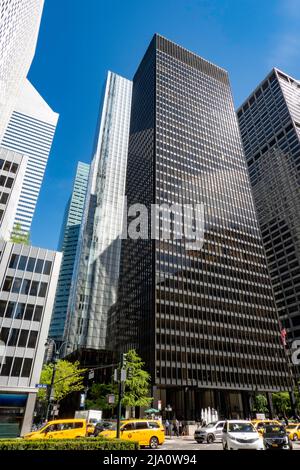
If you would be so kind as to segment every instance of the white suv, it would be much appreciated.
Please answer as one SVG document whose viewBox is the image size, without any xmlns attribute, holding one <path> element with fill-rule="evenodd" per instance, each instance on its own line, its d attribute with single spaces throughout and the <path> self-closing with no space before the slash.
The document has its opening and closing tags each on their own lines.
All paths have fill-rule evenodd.
<svg viewBox="0 0 300 470">
<path fill-rule="evenodd" d="M 223 450 L 237 450 L 241 449 L 264 450 L 264 445 L 262 437 L 258 433 L 253 426 L 250 421 L 238 420 L 229 420 L 225 422 L 223 430 L 222 438 Z"/>
</svg>

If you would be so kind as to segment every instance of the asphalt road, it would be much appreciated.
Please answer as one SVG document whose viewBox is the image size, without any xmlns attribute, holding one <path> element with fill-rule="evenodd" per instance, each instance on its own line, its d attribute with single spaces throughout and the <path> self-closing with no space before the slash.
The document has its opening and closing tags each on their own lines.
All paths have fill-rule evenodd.
<svg viewBox="0 0 300 470">
<path fill-rule="evenodd" d="M 202 443 L 204 444 L 198 444 L 192 437 L 188 437 L 180 438 L 173 437 L 172 439 L 166 437 L 165 443 L 161 446 L 159 446 L 158 450 L 190 450 L 194 451 L 195 450 L 199 451 L 212 450 L 222 450 L 222 446 L 221 442 L 216 442 L 212 444 Z M 298 443 L 293 443 L 293 450 L 300 450 L 300 442 L 296 442 Z"/>
</svg>

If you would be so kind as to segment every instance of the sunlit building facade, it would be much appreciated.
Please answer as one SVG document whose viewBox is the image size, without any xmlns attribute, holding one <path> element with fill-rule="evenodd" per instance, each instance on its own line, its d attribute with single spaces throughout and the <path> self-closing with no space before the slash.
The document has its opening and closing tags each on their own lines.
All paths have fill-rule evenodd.
<svg viewBox="0 0 300 470">
<path fill-rule="evenodd" d="M 116 302 L 118 284 L 123 214 L 127 161 L 129 126 L 130 118 L 132 82 L 112 72 L 108 72 L 100 115 L 95 144 L 95 153 L 92 161 L 85 210 L 79 244 L 78 257 L 71 292 L 67 325 L 65 333 L 65 338 L 68 343 L 67 354 L 82 349 L 97 351 L 107 349 L 107 318 L 110 307 Z"/>
<path fill-rule="evenodd" d="M 121 351 L 133 347 L 141 354 L 152 377 L 154 405 L 161 399 L 162 410 L 170 404 L 176 416 L 192 419 L 199 417 L 200 409 L 208 406 L 218 409 L 220 416 L 233 417 L 249 416 L 253 394 L 258 391 L 266 392 L 270 399 L 271 392 L 288 389 L 290 383 L 284 351 L 281 344 L 278 320 L 260 232 L 256 216 L 248 174 L 232 98 L 228 76 L 226 71 L 162 37 L 155 34 L 134 76 L 133 85 L 126 190 L 128 207 L 136 203 L 144 204 L 150 213 L 150 204 L 204 204 L 204 243 L 201 249 L 193 248 L 187 238 L 174 236 L 169 239 L 123 240 L 122 245 L 118 304 L 112 311 L 117 334 L 113 336 L 115 348 Z M 185 221 L 191 229 L 197 221 L 192 218 Z M 162 224 L 164 218 L 162 210 L 156 223 Z"/>
<path fill-rule="evenodd" d="M 241 134 L 248 166 L 257 213 L 265 248 L 277 306 L 282 328 L 286 330 L 289 344 L 300 338 L 300 203 L 299 184 L 300 162 L 300 81 L 277 69 L 273 69 L 251 94 L 237 112 Z"/>
</svg>

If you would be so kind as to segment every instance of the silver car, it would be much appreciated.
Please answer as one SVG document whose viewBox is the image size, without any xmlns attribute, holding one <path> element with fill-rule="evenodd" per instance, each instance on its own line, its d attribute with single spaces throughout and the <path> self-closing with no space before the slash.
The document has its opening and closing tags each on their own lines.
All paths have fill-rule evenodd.
<svg viewBox="0 0 300 470">
<path fill-rule="evenodd" d="M 194 439 L 198 442 L 196 443 L 201 443 L 205 442 L 210 443 L 214 442 L 216 440 L 221 440 L 222 438 L 222 433 L 225 422 L 226 421 L 215 421 L 217 422 L 212 422 L 205 426 L 197 429 L 196 430 L 194 434 Z"/>
</svg>

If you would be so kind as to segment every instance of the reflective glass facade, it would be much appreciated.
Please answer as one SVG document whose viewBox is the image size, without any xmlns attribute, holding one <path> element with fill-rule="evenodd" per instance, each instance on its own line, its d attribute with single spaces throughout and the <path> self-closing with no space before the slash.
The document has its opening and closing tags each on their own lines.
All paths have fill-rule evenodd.
<svg viewBox="0 0 300 470">
<path fill-rule="evenodd" d="M 188 396 L 193 395 L 188 405 L 189 413 L 195 416 L 197 405 L 196 396 L 199 390 L 282 390 L 288 385 L 284 352 L 280 343 L 278 319 L 252 196 L 251 189 L 234 109 L 227 72 L 160 36 L 155 35 L 134 77 L 133 88 L 126 189 L 128 204 L 143 203 L 150 209 L 150 203 L 185 204 L 203 203 L 205 218 L 204 247 L 199 251 L 191 249 L 186 240 L 124 240 L 122 244 L 119 301 L 112 311 L 118 349 L 137 347 L 152 375 L 153 384 L 165 407 L 169 399 L 168 390 L 176 390 Z"/>
<path fill-rule="evenodd" d="M 62 341 L 64 333 L 70 291 L 75 262 L 78 242 L 84 207 L 89 175 L 89 164 L 78 162 L 72 193 L 67 205 L 59 242 L 58 250 L 63 252 L 63 258 L 57 288 L 54 308 L 49 331 L 49 337 L 57 341 Z"/>
<path fill-rule="evenodd" d="M 81 348 L 104 350 L 106 346 L 107 314 L 109 309 L 116 301 L 119 274 L 120 254 L 123 213 L 128 145 L 132 82 L 116 74 L 109 72 L 107 77 L 95 145 L 95 153 L 91 166 L 86 203 L 79 244 L 78 258 L 75 269 L 73 288 L 71 293 L 67 325 L 65 333 L 66 338 L 69 343 L 68 353 Z"/>
<path fill-rule="evenodd" d="M 296 339 L 300 339 L 300 206 L 299 183 L 300 161 L 300 82 L 275 68 L 249 97 L 237 112 L 243 144 L 247 160 L 254 198 L 272 280 L 276 303 L 282 326 L 286 328 L 290 342 Z"/>
</svg>

